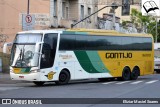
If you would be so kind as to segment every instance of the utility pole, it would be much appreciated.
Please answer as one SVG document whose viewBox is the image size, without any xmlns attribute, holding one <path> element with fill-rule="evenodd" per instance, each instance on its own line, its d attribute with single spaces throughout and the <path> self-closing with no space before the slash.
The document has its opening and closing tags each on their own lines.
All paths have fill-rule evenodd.
<svg viewBox="0 0 160 107">
<path fill-rule="evenodd" d="M 157 16 L 156 18 L 156 35 L 155 40 L 156 38 L 155 43 L 157 43 Z"/>
<path fill-rule="evenodd" d="M 29 12 L 30 0 L 28 0 L 27 12 L 28 16 L 29 14 Z"/>
<path fill-rule="evenodd" d="M 119 5 L 115 4 L 117 3 L 112 3 L 112 5 L 107 6 L 109 5 L 102 7 L 104 8 L 102 8 L 91 14 L 83 19 L 79 21 L 74 24 L 71 24 L 71 28 L 72 28 L 83 21 L 97 13 L 102 10 L 108 7 L 111 7 L 116 9 L 117 8 L 119 7 L 117 6 L 125 6 L 123 4 Z M 131 4 L 126 4 L 129 5 Z"/>
</svg>

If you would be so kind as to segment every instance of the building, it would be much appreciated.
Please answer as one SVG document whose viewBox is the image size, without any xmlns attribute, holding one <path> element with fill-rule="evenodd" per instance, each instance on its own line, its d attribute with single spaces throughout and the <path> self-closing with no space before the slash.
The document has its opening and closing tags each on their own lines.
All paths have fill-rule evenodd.
<svg viewBox="0 0 160 107">
<path fill-rule="evenodd" d="M 71 26 L 71 24 L 73 24 L 77 22 L 86 17 L 92 13 L 98 10 L 97 3 L 98 0 L 50 0 L 50 9 L 51 25 L 54 28 L 70 28 Z M 80 23 L 76 26 L 74 27 L 79 28 L 97 28 L 97 14 L 94 15 L 86 20 Z"/>
<path fill-rule="evenodd" d="M 17 32 L 22 31 L 22 15 L 23 13 L 27 13 L 27 4 L 28 0 L 0 0 L 0 11 L 1 15 L 0 20 L 0 40 L 1 38 L 0 45 L 0 51 L 2 51 L 3 43 L 7 41 L 7 42 L 11 42 L 14 39 Z M 49 7 L 50 1 L 48 0 L 30 0 L 30 13 L 33 14 L 39 15 L 37 18 L 39 17 L 40 18 L 40 15 L 49 16 L 49 11 L 50 11 Z M 43 26 L 39 24 L 39 25 L 36 26 L 35 29 L 43 29 L 49 26 Z M 41 21 L 37 21 L 39 22 Z"/>
<path fill-rule="evenodd" d="M 97 6 L 97 1 L 99 0 L 29 0 L 30 2 L 29 8 L 30 14 L 35 16 L 35 25 L 34 29 L 41 29 L 66 28 L 70 28 L 72 23 L 73 24 L 88 16 L 89 15 L 94 12 L 97 11 L 98 7 Z M 0 0 L 0 11 L 1 15 L 0 20 L 0 51 L 2 51 L 2 49 L 4 42 L 12 42 L 15 37 L 16 33 L 20 31 L 25 30 L 22 26 L 22 14 L 26 14 L 27 12 L 27 8 L 28 0 Z M 79 28 L 97 28 L 97 15 L 99 14 L 94 15 L 76 26 L 74 27 Z"/>
<path fill-rule="evenodd" d="M 112 5 L 113 1 L 114 2 L 118 5 L 120 5 L 124 4 L 128 2 L 129 4 L 129 2 L 131 3 L 130 7 L 124 8 L 126 7 L 119 6 L 115 11 L 115 15 L 120 18 L 120 22 L 124 21 L 122 20 L 126 21 L 130 21 L 130 16 L 131 10 L 132 8 L 136 8 L 137 10 L 141 11 L 141 3 L 140 5 L 141 0 L 98 0 L 98 9 L 100 9 L 105 6 L 108 5 Z M 111 7 L 107 7 L 109 8 L 106 8 L 99 12 L 98 15 L 99 17 L 103 17 L 104 12 L 105 13 L 109 13 L 112 12 Z M 133 6 L 132 4 L 133 2 Z"/>
</svg>

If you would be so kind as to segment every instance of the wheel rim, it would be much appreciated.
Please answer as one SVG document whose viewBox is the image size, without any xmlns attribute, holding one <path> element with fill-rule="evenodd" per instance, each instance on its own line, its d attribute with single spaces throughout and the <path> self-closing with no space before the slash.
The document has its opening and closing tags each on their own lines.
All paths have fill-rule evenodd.
<svg viewBox="0 0 160 107">
<path fill-rule="evenodd" d="M 67 77 L 65 74 L 61 74 L 60 77 L 60 81 L 62 82 L 66 81 Z"/>
<path fill-rule="evenodd" d="M 122 76 L 123 80 L 129 80 L 130 78 L 130 70 L 126 68 L 125 70 L 124 68 L 123 74 L 123 78 Z"/>
<path fill-rule="evenodd" d="M 137 69 L 132 72 L 132 77 L 133 79 L 138 77 L 138 73 Z"/>
<path fill-rule="evenodd" d="M 129 73 L 127 70 L 126 70 L 124 74 L 124 77 L 127 78 Z"/>
</svg>

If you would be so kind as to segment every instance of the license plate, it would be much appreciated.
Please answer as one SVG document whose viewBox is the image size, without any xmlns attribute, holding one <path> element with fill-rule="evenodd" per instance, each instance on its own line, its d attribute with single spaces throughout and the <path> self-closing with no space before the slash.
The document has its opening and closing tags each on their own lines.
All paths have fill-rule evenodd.
<svg viewBox="0 0 160 107">
<path fill-rule="evenodd" d="M 23 79 L 25 77 L 23 76 L 19 76 L 19 78 Z"/>
</svg>

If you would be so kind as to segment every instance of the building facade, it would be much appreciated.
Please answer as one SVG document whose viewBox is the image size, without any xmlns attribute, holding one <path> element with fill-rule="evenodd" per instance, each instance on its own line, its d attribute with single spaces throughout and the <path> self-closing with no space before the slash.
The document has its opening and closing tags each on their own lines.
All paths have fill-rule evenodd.
<svg viewBox="0 0 160 107">
<path fill-rule="evenodd" d="M 141 11 L 141 0 L 98 0 L 98 9 L 100 9 L 105 6 L 108 5 L 113 5 L 111 4 L 115 2 L 117 5 L 121 5 L 127 3 L 131 3 L 130 7 L 127 7 L 125 10 L 125 7 L 119 6 L 115 11 L 115 15 L 120 18 L 121 23 L 123 19 L 125 21 L 130 21 L 130 17 L 131 11 L 132 8 L 136 8 L 137 10 Z M 99 12 L 98 15 L 99 17 L 103 17 L 103 14 L 106 13 L 110 13 L 111 11 L 111 7 L 107 7 L 109 8 L 106 8 Z M 133 6 L 132 4 L 133 2 Z"/>
<path fill-rule="evenodd" d="M 35 25 L 34 29 L 44 29 L 63 28 L 70 28 L 72 23 L 73 24 L 77 22 L 91 14 L 96 11 L 97 11 L 98 7 L 97 4 L 98 0 L 30 0 L 29 10 L 30 14 L 35 16 Z M 0 11 L 1 15 L 0 20 L 0 51 L 2 51 L 2 49 L 4 42 L 12 42 L 15 37 L 16 33 L 23 30 L 22 23 L 22 14 L 26 14 L 27 12 L 27 8 L 28 0 L 0 0 Z M 97 18 L 98 14 L 96 14 L 91 17 L 75 26 L 77 28 L 97 28 Z"/>
<path fill-rule="evenodd" d="M 27 12 L 27 6 L 28 0 L 0 0 L 0 14 L 1 12 L 0 21 L 0 51 L 2 51 L 2 48 L 5 41 L 10 42 L 14 39 L 17 32 L 22 31 L 22 14 L 26 14 Z M 29 9 L 31 14 L 33 14 L 37 15 L 37 20 L 40 20 L 40 15 L 44 15 L 49 17 L 49 11 L 50 11 L 49 7 L 50 1 L 48 0 L 30 0 L 30 9 Z M 42 26 L 42 22 L 41 25 L 39 24 L 36 25 L 35 29 L 44 29 L 50 27 L 48 26 Z M 36 21 L 39 22 L 41 21 Z"/>
<path fill-rule="evenodd" d="M 50 0 L 50 10 L 51 26 L 54 28 L 70 28 L 71 26 L 71 24 L 73 24 L 88 16 L 89 15 L 98 10 L 97 4 L 98 0 Z M 76 26 L 74 27 L 79 28 L 96 28 L 97 20 L 97 14 L 94 15 L 86 20 L 80 23 Z"/>
</svg>

